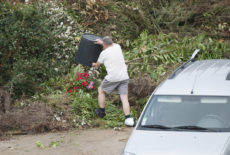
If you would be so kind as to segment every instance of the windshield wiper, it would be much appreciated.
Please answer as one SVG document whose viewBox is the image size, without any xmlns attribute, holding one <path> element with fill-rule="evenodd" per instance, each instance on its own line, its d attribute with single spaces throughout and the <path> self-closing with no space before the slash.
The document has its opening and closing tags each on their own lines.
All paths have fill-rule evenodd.
<svg viewBox="0 0 230 155">
<path fill-rule="evenodd" d="M 161 125 L 143 125 L 140 127 L 148 128 L 152 128 L 166 130 L 173 130 L 177 131 L 186 130 L 198 131 L 202 131 L 206 132 L 204 131 L 211 132 L 220 132 L 220 130 L 211 129 L 197 126 L 180 126 L 172 127 Z"/>
<path fill-rule="evenodd" d="M 140 127 L 150 128 L 163 129 L 172 129 L 172 127 L 165 126 L 161 125 L 143 125 Z"/>
<path fill-rule="evenodd" d="M 217 133 L 217 130 L 214 130 L 207 128 L 196 126 L 178 126 L 173 128 L 178 129 L 191 130 L 204 131 L 216 131 Z"/>
</svg>

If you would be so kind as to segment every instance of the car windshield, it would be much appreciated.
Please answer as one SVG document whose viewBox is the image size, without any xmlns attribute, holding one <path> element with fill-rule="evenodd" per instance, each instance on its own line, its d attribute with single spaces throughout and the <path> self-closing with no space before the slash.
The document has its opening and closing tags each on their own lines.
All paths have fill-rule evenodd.
<svg viewBox="0 0 230 155">
<path fill-rule="evenodd" d="M 209 129 L 216 129 L 214 131 L 230 131 L 230 97 L 208 96 L 164 96 L 160 96 L 153 96 L 150 100 L 150 102 L 146 108 L 140 122 L 139 127 L 144 128 L 149 128 L 165 130 L 172 129 L 188 130 L 205 131 Z"/>
</svg>

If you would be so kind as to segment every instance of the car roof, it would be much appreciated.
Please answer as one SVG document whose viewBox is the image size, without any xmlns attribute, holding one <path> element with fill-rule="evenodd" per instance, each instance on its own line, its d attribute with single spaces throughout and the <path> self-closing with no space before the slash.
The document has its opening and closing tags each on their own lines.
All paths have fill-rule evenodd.
<svg viewBox="0 0 230 155">
<path fill-rule="evenodd" d="M 154 93 L 154 94 L 161 95 L 195 95 L 226 96 L 230 96 L 230 59 L 223 59 L 219 60 L 205 60 L 192 62 L 186 67 L 181 69 L 181 71 L 177 74 L 173 74 L 176 75 L 171 78 L 166 79 L 161 85 L 160 84 Z"/>
</svg>

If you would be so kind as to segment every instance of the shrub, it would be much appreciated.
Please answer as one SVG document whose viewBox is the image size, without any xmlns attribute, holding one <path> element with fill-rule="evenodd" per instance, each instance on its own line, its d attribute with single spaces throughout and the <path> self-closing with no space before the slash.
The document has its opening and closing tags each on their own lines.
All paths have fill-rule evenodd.
<svg viewBox="0 0 230 155">
<path fill-rule="evenodd" d="M 80 90 L 76 93 L 72 93 L 71 96 L 72 100 L 71 107 L 74 115 L 73 116 L 73 122 L 75 126 L 83 126 L 87 125 L 91 126 L 93 121 L 95 117 L 95 115 L 94 111 L 97 105 L 97 99 L 93 97 L 90 93 L 87 93 L 82 90 Z"/>
<path fill-rule="evenodd" d="M 129 67 L 128 69 L 131 76 L 132 77 L 138 76 L 142 76 L 146 74 L 151 76 L 151 78 L 158 82 L 162 80 L 162 78 L 166 75 L 167 71 L 172 70 L 180 64 L 188 60 L 191 56 L 195 49 L 201 49 L 198 59 L 217 59 L 224 58 L 224 53 L 230 53 L 230 48 L 220 40 L 218 40 L 207 37 L 203 34 L 197 36 L 191 37 L 180 37 L 174 33 L 169 34 L 149 35 L 148 32 L 144 31 L 139 38 L 134 41 L 131 45 L 131 49 L 125 53 L 126 60 Z"/>
<path fill-rule="evenodd" d="M 74 57 L 79 39 L 84 29 L 67 13 L 65 8 L 55 2 L 49 1 L 51 2 L 41 2 L 28 5 L 22 4 L 16 4 L 14 5 L 7 2 L 0 2 L 0 49 L 1 47 L 0 56 L 0 85 L 8 86 L 9 89 L 12 95 L 18 97 L 22 95 L 33 95 L 36 89 L 37 90 L 40 83 L 48 79 L 68 72 L 71 65 L 74 61 Z"/>
</svg>

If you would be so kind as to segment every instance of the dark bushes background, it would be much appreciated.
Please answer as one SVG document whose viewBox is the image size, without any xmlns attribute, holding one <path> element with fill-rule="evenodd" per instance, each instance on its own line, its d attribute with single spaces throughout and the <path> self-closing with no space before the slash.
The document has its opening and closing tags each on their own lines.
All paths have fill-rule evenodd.
<svg viewBox="0 0 230 155">
<path fill-rule="evenodd" d="M 7 86 L 14 97 L 33 95 L 35 91 L 39 90 L 39 84 L 44 81 L 52 77 L 66 73 L 67 73 L 70 67 L 74 62 L 73 58 L 76 50 L 78 40 L 77 36 L 81 34 L 82 28 L 64 11 L 63 7 L 51 2 L 44 3 L 40 2 L 39 4 L 35 3 L 29 5 L 17 4 L 13 4 L 5 2 L 0 2 L 0 49 L 1 47 L 0 56 L 0 86 Z"/>
</svg>

